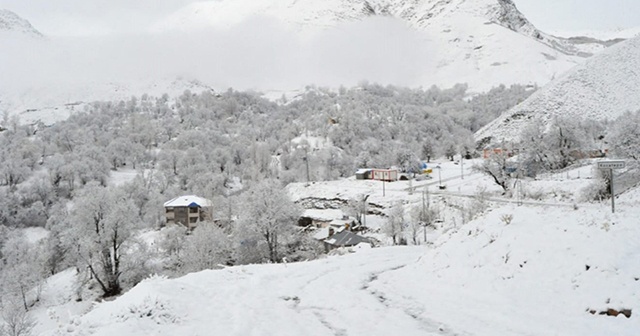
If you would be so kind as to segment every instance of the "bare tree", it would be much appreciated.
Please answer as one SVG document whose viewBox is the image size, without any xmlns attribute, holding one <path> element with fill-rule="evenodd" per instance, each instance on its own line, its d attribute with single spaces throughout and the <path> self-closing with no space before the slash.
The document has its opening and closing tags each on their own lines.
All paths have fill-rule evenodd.
<svg viewBox="0 0 640 336">
<path fill-rule="evenodd" d="M 384 233 L 392 239 L 394 245 L 398 245 L 402 239 L 402 234 L 404 230 L 405 220 L 404 213 L 404 209 L 403 205 L 401 201 L 395 202 L 390 211 L 387 219 L 383 227 Z"/>
<path fill-rule="evenodd" d="M 474 165 L 473 169 L 490 177 L 498 185 L 503 189 L 503 195 L 507 193 L 511 187 L 509 185 L 511 177 L 509 172 L 518 168 L 508 161 L 508 156 L 507 151 L 503 149 L 500 153 L 494 153 L 487 158 L 482 163 Z"/>
<path fill-rule="evenodd" d="M 19 307 L 20 304 L 10 301 L 9 304 L 2 306 L 1 316 L 4 323 L 2 326 L 0 323 L 0 336 L 28 336 L 32 335 L 34 327 L 36 326 L 36 322 L 30 317 L 27 311 Z"/>
</svg>

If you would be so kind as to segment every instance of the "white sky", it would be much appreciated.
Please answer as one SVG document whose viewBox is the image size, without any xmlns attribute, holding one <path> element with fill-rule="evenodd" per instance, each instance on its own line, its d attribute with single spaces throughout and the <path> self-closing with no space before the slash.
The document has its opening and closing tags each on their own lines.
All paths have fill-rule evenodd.
<svg viewBox="0 0 640 336">
<path fill-rule="evenodd" d="M 640 0 L 514 0 L 520 11 L 538 28 L 546 32 L 562 31 L 613 30 L 640 26 Z"/>
<path fill-rule="evenodd" d="M 106 35 L 112 33 L 134 32 L 143 30 L 152 23 L 194 0 L 25 0 L 0 0 L 0 8 L 8 9 L 29 20 L 38 30 L 48 35 Z M 640 0 L 514 0 L 520 10 L 541 30 L 550 32 L 559 31 L 609 30 L 640 26 Z"/>
</svg>

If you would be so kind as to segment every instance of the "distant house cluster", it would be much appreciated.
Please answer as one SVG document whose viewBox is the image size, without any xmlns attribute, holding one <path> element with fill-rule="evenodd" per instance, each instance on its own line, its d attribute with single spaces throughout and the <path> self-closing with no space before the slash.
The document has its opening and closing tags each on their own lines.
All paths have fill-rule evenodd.
<svg viewBox="0 0 640 336">
<path fill-rule="evenodd" d="M 332 213 L 331 211 L 325 210 L 322 215 L 317 214 L 315 210 L 307 210 L 300 219 L 299 224 L 315 230 L 313 238 L 323 243 L 326 251 L 328 252 L 334 249 L 344 247 L 353 247 L 360 244 L 371 244 L 370 240 L 352 231 L 356 226 L 356 221 L 351 217 Z M 335 217 L 340 216 L 339 219 Z"/>
<path fill-rule="evenodd" d="M 334 249 L 344 247 L 353 247 L 360 244 L 371 244 L 370 240 L 351 231 L 355 228 L 356 222 L 352 217 L 343 215 L 340 210 L 335 210 L 335 214 L 329 210 L 324 210 L 322 215 L 315 213 L 314 210 L 307 210 L 298 221 L 298 225 L 314 231 L 313 237 L 324 244 L 325 250 L 328 252 Z M 213 203 L 208 199 L 193 195 L 186 195 L 177 197 L 164 203 L 166 225 L 182 225 L 191 230 L 195 229 L 200 222 L 212 220 L 212 209 Z"/>
</svg>

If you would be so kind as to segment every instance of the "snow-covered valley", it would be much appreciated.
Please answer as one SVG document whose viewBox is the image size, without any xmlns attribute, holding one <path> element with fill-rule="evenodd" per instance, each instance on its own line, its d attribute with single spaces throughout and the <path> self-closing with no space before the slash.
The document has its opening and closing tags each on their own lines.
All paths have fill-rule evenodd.
<svg viewBox="0 0 640 336">
<path fill-rule="evenodd" d="M 430 235 L 429 245 L 355 248 L 349 253 L 332 254 L 319 260 L 293 263 L 236 266 L 194 273 L 175 279 L 154 275 L 113 301 L 73 304 L 50 297 L 74 297 L 72 287 L 63 281 L 72 281 L 74 271 L 68 271 L 45 287 L 43 298 L 33 309 L 40 320 L 37 329 L 42 335 L 196 335 L 215 334 L 238 335 L 381 335 L 395 334 L 416 335 L 635 335 L 639 327 L 640 295 L 640 228 L 638 224 L 640 192 L 637 188 L 618 196 L 616 213 L 612 214 L 608 201 L 593 203 L 577 201 L 581 190 L 592 182 L 592 164 L 527 182 L 526 190 L 540 188 L 538 200 L 526 199 L 519 206 L 516 197 L 495 196 L 489 179 L 471 170 L 469 160 L 464 179 L 460 178 L 460 166 L 451 162 L 440 163 L 448 193 L 432 191 L 432 206 L 441 207 L 442 220 Z M 292 197 L 302 199 L 308 196 L 350 198 L 368 191 L 373 194 L 370 202 L 383 205 L 404 199 L 407 208 L 420 202 L 420 190 L 440 182 L 431 180 L 411 184 L 407 181 L 388 182 L 384 197 L 378 181 L 374 191 L 357 186 L 368 181 L 348 180 L 290 187 Z M 485 197 L 489 207 L 466 223 L 460 210 Z M 618 317 L 605 315 L 611 309 L 622 312 Z M 488 195 L 473 194 L 481 186 Z M 370 223 L 377 223 L 376 215 L 370 215 Z M 410 195 L 408 187 L 416 188 Z"/>
<path fill-rule="evenodd" d="M 0 8 L 0 336 L 179 335 L 322 335 L 565 336 L 638 335 L 640 331 L 640 151 L 640 39 L 635 28 L 605 34 L 590 31 L 578 36 L 542 32 L 517 9 L 513 0 L 223 0 L 207 1 L 158 3 L 162 17 L 136 17 L 136 33 L 94 34 L 102 27 L 85 16 L 68 27 L 88 26 L 68 36 L 51 36 L 14 12 Z M 59 19 L 48 23 L 64 30 Z"/>
<path fill-rule="evenodd" d="M 99 304 L 89 313 L 50 334 L 91 335 L 189 334 L 266 335 L 387 335 L 391 333 L 418 335 L 538 335 L 551 334 L 574 335 L 634 335 L 640 326 L 636 315 L 630 318 L 593 315 L 588 310 L 599 312 L 611 309 L 640 311 L 638 283 L 638 227 L 634 224 L 638 214 L 627 211 L 615 216 L 608 215 L 605 208 L 594 216 L 593 211 L 577 210 L 567 217 L 567 210 L 508 206 L 499 208 L 467 225 L 448 231 L 448 236 L 433 247 L 391 247 L 362 250 L 350 255 L 329 257 L 323 260 L 290 264 L 231 267 L 222 270 L 201 272 L 173 280 L 154 278 L 145 281 L 117 300 Z M 514 222 L 505 226 L 498 217 L 505 213 L 514 213 Z"/>
</svg>

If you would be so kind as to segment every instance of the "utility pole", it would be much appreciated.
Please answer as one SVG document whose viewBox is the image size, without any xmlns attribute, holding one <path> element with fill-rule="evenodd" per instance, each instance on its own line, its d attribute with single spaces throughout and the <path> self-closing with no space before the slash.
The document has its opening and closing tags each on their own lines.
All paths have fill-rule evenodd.
<svg viewBox="0 0 640 336">
<path fill-rule="evenodd" d="M 363 214 L 362 212 L 363 220 L 363 226 L 366 227 L 367 227 L 366 223 L 367 205 L 367 199 L 368 199 L 370 195 L 365 195 L 363 199 Z"/>
<path fill-rule="evenodd" d="M 423 216 L 426 216 L 427 215 L 425 203 L 425 193 L 429 192 L 428 191 L 428 187 L 426 187 L 426 190 L 422 192 L 422 210 Z M 426 220 L 423 224 L 423 229 L 424 239 L 425 245 L 427 241 L 427 234 L 426 230 L 428 222 Z M 425 218 L 421 218 L 424 220 L 425 220 Z"/>
<path fill-rule="evenodd" d="M 463 164 L 464 156 L 461 152 L 460 164 L 461 168 L 461 179 L 464 179 L 464 175 Z"/>
<path fill-rule="evenodd" d="M 385 195 L 385 181 L 383 178 L 382 182 L 383 192 L 383 198 Z"/>
<path fill-rule="evenodd" d="M 610 187 L 611 196 L 612 204 L 611 202 L 612 209 L 612 213 L 615 213 L 615 202 L 614 183 L 614 175 L 613 168 L 612 168 L 608 171 L 610 171 L 611 180 Z"/>
<path fill-rule="evenodd" d="M 308 153 L 308 149 L 305 145 L 304 150 L 305 148 L 305 158 L 304 160 L 306 164 L 306 174 L 307 182 L 310 182 L 309 166 Z"/>
</svg>

